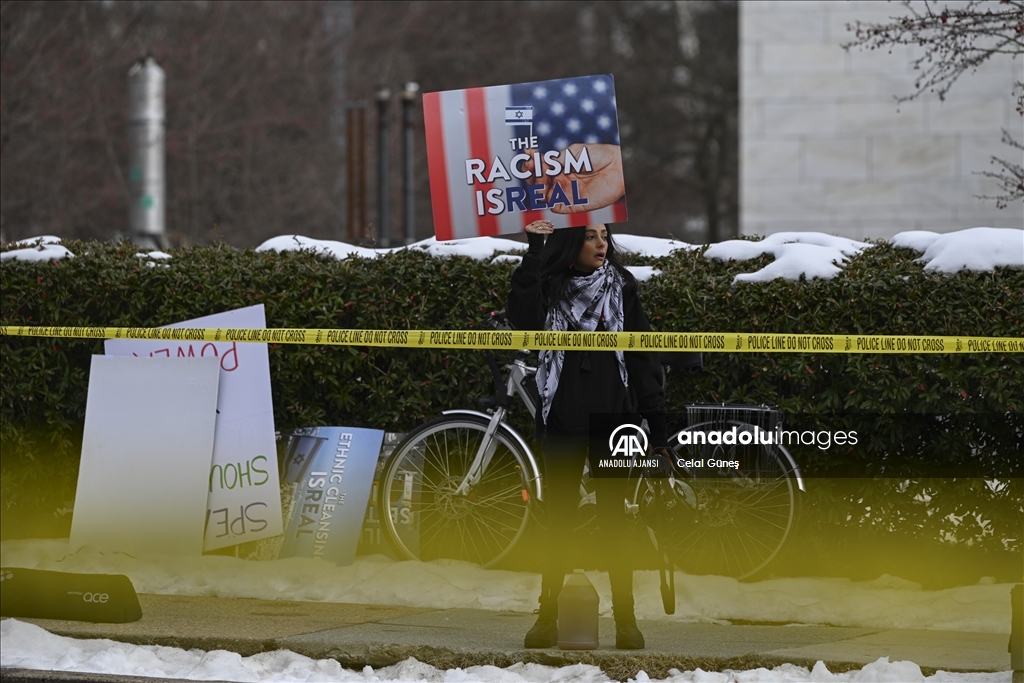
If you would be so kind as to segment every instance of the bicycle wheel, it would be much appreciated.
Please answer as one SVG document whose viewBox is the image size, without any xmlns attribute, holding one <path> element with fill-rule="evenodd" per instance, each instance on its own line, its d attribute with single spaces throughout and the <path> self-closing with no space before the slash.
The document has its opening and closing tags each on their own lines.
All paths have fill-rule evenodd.
<svg viewBox="0 0 1024 683">
<path fill-rule="evenodd" d="M 677 471 L 677 476 L 691 488 L 697 507 L 677 504 L 672 515 L 647 515 L 649 534 L 654 545 L 665 553 L 674 564 L 687 573 L 730 576 L 739 579 L 752 579 L 761 574 L 780 551 L 794 528 L 798 515 L 799 499 L 795 481 L 787 462 L 778 450 L 780 446 L 753 444 L 711 445 L 704 444 L 695 446 L 677 445 L 673 448 L 677 461 L 703 461 L 704 466 Z M 654 503 L 653 482 L 640 479 L 633 494 L 642 511 Z M 707 467 L 711 460 L 740 463 L 738 467 Z M 727 427 L 737 426 L 739 432 L 750 431 L 752 426 L 744 423 L 728 422 Z M 683 431 L 706 431 L 708 425 L 698 425 Z M 723 425 L 717 422 L 713 427 L 720 430 Z"/>
<path fill-rule="evenodd" d="M 488 424 L 487 420 L 470 416 L 445 416 L 426 423 L 409 434 L 397 447 L 386 463 L 379 485 L 379 513 L 385 535 L 403 558 L 427 561 L 443 558 L 472 562 L 487 567 L 499 561 L 520 539 L 529 519 L 532 485 L 528 457 L 513 440 L 500 431 L 495 434 L 496 448 L 489 465 L 478 483 L 465 495 L 456 494 L 480 446 Z"/>
</svg>

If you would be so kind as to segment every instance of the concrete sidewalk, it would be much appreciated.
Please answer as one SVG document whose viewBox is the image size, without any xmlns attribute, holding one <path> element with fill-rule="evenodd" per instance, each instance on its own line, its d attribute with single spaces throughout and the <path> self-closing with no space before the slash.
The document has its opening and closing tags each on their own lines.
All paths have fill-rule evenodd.
<svg viewBox="0 0 1024 683">
<path fill-rule="evenodd" d="M 834 672 L 858 668 L 881 657 L 916 662 L 927 675 L 938 669 L 954 671 L 1008 671 L 1007 634 L 997 634 L 794 625 L 725 625 L 640 621 L 648 646 L 642 651 L 614 650 L 614 624 L 610 618 L 600 620 L 601 648 L 591 651 L 525 650 L 521 639 L 536 618 L 531 614 L 465 609 L 440 609 L 141 594 L 142 620 L 127 624 L 97 624 L 58 620 L 22 619 L 60 635 L 82 638 L 107 638 L 128 643 L 232 651 L 247 655 L 284 648 L 314 658 L 333 658 L 347 668 L 383 667 L 412 657 L 441 669 L 487 664 L 507 666 L 519 661 L 559 666 L 580 662 L 598 665 L 611 677 L 622 681 L 643 669 L 651 678 L 664 678 L 669 669 L 740 670 L 790 663 L 810 668 L 820 659 Z M 5 680 L 16 672 L 2 671 Z"/>
</svg>

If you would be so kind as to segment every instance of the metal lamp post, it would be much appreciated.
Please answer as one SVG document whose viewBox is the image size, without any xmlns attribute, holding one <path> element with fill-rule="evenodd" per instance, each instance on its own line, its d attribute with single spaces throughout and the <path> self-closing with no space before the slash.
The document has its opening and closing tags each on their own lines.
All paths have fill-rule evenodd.
<svg viewBox="0 0 1024 683">
<path fill-rule="evenodd" d="M 403 132 L 403 160 L 404 164 L 403 187 L 403 220 L 406 244 L 412 244 L 415 240 L 414 195 L 413 133 L 413 107 L 420 88 L 417 82 L 406 82 L 402 94 Z"/>
<path fill-rule="evenodd" d="M 390 224 L 388 200 L 389 196 L 388 135 L 388 126 L 389 122 L 388 109 L 391 97 L 391 89 L 385 85 L 380 85 L 376 91 L 376 98 L 378 109 L 378 228 L 379 246 L 385 248 L 389 246 L 389 230 Z"/>
</svg>

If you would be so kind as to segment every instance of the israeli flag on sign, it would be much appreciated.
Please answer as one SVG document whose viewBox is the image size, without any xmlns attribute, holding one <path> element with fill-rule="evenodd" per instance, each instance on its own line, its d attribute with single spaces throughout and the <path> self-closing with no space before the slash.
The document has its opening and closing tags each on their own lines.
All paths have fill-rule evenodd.
<svg viewBox="0 0 1024 683">
<path fill-rule="evenodd" d="M 508 125 L 517 125 L 532 124 L 533 118 L 533 106 L 505 106 L 505 123 Z"/>
</svg>

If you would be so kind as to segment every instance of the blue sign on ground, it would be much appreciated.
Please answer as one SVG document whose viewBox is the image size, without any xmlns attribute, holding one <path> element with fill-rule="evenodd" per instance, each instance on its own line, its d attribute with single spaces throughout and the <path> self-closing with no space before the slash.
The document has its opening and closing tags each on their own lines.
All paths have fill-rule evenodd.
<svg viewBox="0 0 1024 683">
<path fill-rule="evenodd" d="M 292 434 L 283 466 L 282 481 L 295 484 L 292 509 L 285 531 L 284 541 L 279 557 L 319 557 L 341 565 L 352 564 L 355 556 L 384 434 L 382 430 L 339 427 L 317 427 L 297 430 Z"/>
</svg>

